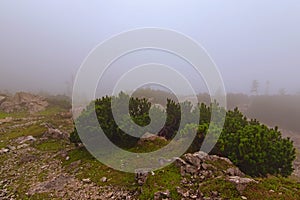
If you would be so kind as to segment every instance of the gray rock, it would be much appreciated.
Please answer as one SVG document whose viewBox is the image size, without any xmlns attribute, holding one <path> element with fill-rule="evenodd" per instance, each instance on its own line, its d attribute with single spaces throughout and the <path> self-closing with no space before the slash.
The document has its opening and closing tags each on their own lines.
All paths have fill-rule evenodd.
<svg viewBox="0 0 300 200">
<path fill-rule="evenodd" d="M 244 191 L 248 184 L 252 182 L 257 183 L 259 183 L 253 179 L 249 178 L 245 178 L 237 176 L 230 176 L 226 178 L 228 179 L 227 180 L 235 184 L 237 189 L 240 193 Z"/>
<path fill-rule="evenodd" d="M 219 193 L 216 191 L 212 191 L 211 193 L 213 197 L 218 197 Z"/>
<path fill-rule="evenodd" d="M 1 150 L 0 148 L 0 154 L 8 153 L 10 150 L 6 148 L 2 148 Z"/>
<path fill-rule="evenodd" d="M 149 141 L 152 142 L 150 141 L 160 140 L 167 141 L 166 138 L 159 136 L 158 135 L 147 132 L 140 138 L 140 140 L 138 142 L 139 145 L 145 144 L 144 143 Z"/>
<path fill-rule="evenodd" d="M 29 144 L 24 143 L 24 144 L 19 145 L 18 144 L 17 149 L 20 149 L 25 148 L 29 146 Z"/>
<path fill-rule="evenodd" d="M 85 183 L 91 183 L 91 180 L 88 178 L 86 178 L 81 180 Z"/>
<path fill-rule="evenodd" d="M 28 93 L 23 92 L 19 92 L 14 95 L 1 100 L 0 109 L 8 113 L 14 112 L 16 111 L 27 110 L 31 113 L 34 113 L 45 110 L 45 108 L 49 105 L 45 98 L 37 95 L 35 95 Z"/>
<path fill-rule="evenodd" d="M 238 176 L 243 177 L 246 175 L 244 173 L 240 171 L 237 167 L 231 167 L 233 168 L 229 168 L 226 170 L 226 174 L 230 176 Z"/>
<path fill-rule="evenodd" d="M 154 194 L 154 200 L 158 200 L 165 199 L 170 197 L 170 193 L 169 190 L 167 190 L 164 192 L 159 191 Z"/>
<path fill-rule="evenodd" d="M 195 167 L 190 165 L 186 165 L 185 168 L 186 173 L 188 173 L 192 175 L 197 173 L 198 169 Z"/>
<path fill-rule="evenodd" d="M 11 117 L 7 117 L 3 119 L 0 119 L 0 123 L 2 124 L 12 122 L 13 120 L 13 118 Z"/>
<path fill-rule="evenodd" d="M 102 177 L 101 180 L 101 182 L 107 182 L 107 177 Z"/>
<path fill-rule="evenodd" d="M 57 139 L 66 139 L 64 140 L 68 139 L 68 134 L 63 132 L 58 129 L 52 128 L 53 127 L 48 127 L 48 129 L 43 135 L 43 137 Z"/>
<path fill-rule="evenodd" d="M 7 148 L 12 151 L 16 150 L 16 147 L 14 146 L 8 145 Z"/>
<path fill-rule="evenodd" d="M 200 151 L 193 154 L 193 155 L 198 157 L 203 160 L 204 159 L 208 157 L 209 156 L 206 152 Z"/>
<path fill-rule="evenodd" d="M 192 154 L 186 154 L 182 157 L 184 157 L 184 160 L 197 168 L 200 168 L 201 164 L 201 159 L 199 157 Z"/>
<path fill-rule="evenodd" d="M 137 181 L 138 185 L 142 186 L 146 181 L 148 177 L 149 173 L 149 169 L 136 169 L 135 172 L 135 180 Z"/>
<path fill-rule="evenodd" d="M 175 160 L 174 164 L 178 167 L 185 166 L 187 163 L 182 159 L 178 157 L 177 157 L 173 159 L 175 159 Z"/>
<path fill-rule="evenodd" d="M 25 137 L 21 137 L 16 140 L 16 142 L 18 142 L 20 144 L 27 143 L 25 142 L 31 141 L 29 142 L 33 141 L 37 141 L 35 140 L 37 139 L 32 136 L 23 136 Z"/>
<path fill-rule="evenodd" d="M 2 95 L 0 95 L 0 105 L 5 101 L 7 97 Z"/>
</svg>

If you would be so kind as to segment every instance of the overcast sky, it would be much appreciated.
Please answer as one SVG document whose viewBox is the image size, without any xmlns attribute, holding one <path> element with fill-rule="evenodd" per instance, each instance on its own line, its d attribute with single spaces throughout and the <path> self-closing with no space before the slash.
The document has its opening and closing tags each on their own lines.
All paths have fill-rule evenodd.
<svg viewBox="0 0 300 200">
<path fill-rule="evenodd" d="M 86 56 L 96 45 L 115 34 L 135 28 L 146 27 L 158 27 L 176 30 L 193 38 L 205 48 L 218 66 L 224 80 L 227 91 L 234 92 L 245 92 L 249 93 L 252 80 L 257 79 L 260 83 L 260 92 L 264 94 L 266 81 L 270 81 L 270 91 L 276 94 L 281 87 L 291 93 L 300 92 L 300 0 L 234 0 L 208 0 L 204 1 L 196 0 L 185 1 L 167 0 L 130 0 L 110 1 L 62 0 L 28 0 L 24 1 L 8 0 L 0 0 L 0 90 L 8 89 L 13 91 L 28 90 L 38 91 L 43 90 L 64 93 L 67 89 L 67 83 L 77 71 Z"/>
</svg>

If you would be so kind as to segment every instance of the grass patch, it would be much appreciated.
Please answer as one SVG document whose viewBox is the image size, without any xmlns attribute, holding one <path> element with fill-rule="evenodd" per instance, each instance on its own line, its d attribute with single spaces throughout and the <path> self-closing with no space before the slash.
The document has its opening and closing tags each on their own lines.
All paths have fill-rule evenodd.
<svg viewBox="0 0 300 200">
<path fill-rule="evenodd" d="M 119 187 L 125 187 L 130 190 L 131 189 L 135 189 L 135 178 L 134 174 L 117 171 L 108 167 L 97 160 L 85 149 L 83 148 L 79 148 L 81 149 L 76 149 L 69 152 L 69 157 L 71 158 L 67 161 L 63 159 L 63 165 L 67 168 L 69 167 L 72 162 L 76 161 L 81 160 L 80 166 L 78 166 L 79 170 L 76 174 L 77 177 L 81 179 L 85 178 L 89 178 L 98 185 L 113 185 Z M 104 183 L 100 180 L 104 176 L 108 178 L 108 182 Z"/>
<path fill-rule="evenodd" d="M 241 199 L 240 196 L 240 195 L 235 186 L 235 185 L 230 182 L 227 181 L 222 179 L 210 179 L 203 183 L 202 183 L 199 189 L 204 195 L 205 196 L 210 197 L 212 191 L 217 191 L 219 192 L 221 197 L 225 199 Z"/>
<path fill-rule="evenodd" d="M 47 116 L 52 116 L 58 114 L 58 113 L 66 111 L 66 110 L 58 106 L 54 105 L 53 106 L 49 106 L 44 110 L 37 113 L 36 114 L 36 115 Z"/>
<path fill-rule="evenodd" d="M 292 200 L 300 199 L 300 184 L 288 178 L 276 177 L 268 177 L 270 178 L 261 179 L 259 183 L 258 184 L 254 184 L 254 183 L 250 184 L 243 193 L 243 195 L 247 197 L 249 199 L 264 199 L 269 200 L 273 199 Z M 272 192 L 269 190 L 273 190 Z"/>
<path fill-rule="evenodd" d="M 34 125 L 24 128 L 14 129 L 13 131 L 1 134 L 0 135 L 0 148 L 5 147 L 7 146 L 10 140 L 14 139 L 19 137 L 33 135 L 31 136 L 37 137 L 42 135 L 46 130 L 46 128 L 39 125 Z"/>
<path fill-rule="evenodd" d="M 175 200 L 176 199 L 181 199 L 178 193 L 177 194 L 176 186 L 179 186 L 180 184 L 181 177 L 180 173 L 180 169 L 176 167 L 176 166 L 172 164 L 162 169 L 155 171 L 155 175 L 154 176 L 150 175 L 149 176 L 146 182 L 142 187 L 142 192 L 139 198 L 145 200 L 149 199 L 153 199 L 155 192 L 160 191 L 165 191 L 168 189 L 170 192 L 171 198 Z"/>
<path fill-rule="evenodd" d="M 58 151 L 65 149 L 66 145 L 65 141 L 59 140 L 46 140 L 48 141 L 43 141 L 45 142 L 35 144 L 35 148 L 41 151 L 57 152 Z"/>
<path fill-rule="evenodd" d="M 27 111 L 23 111 L 19 112 L 8 113 L 1 111 L 0 112 L 0 119 L 3 119 L 7 117 L 20 118 L 22 118 L 28 116 L 28 112 Z"/>
<path fill-rule="evenodd" d="M 169 144 L 170 141 L 167 141 L 159 138 L 152 141 L 145 141 L 141 144 L 140 145 L 136 145 L 136 147 L 134 147 L 128 150 L 128 151 L 138 153 L 145 153 L 155 151 L 160 149 L 168 144 Z"/>
<path fill-rule="evenodd" d="M 221 170 L 226 170 L 231 167 L 233 167 L 235 166 L 230 164 L 224 160 L 219 159 L 215 161 L 211 161 L 209 160 L 205 161 L 206 164 L 210 164 L 217 168 L 218 170 L 223 171 Z"/>
</svg>

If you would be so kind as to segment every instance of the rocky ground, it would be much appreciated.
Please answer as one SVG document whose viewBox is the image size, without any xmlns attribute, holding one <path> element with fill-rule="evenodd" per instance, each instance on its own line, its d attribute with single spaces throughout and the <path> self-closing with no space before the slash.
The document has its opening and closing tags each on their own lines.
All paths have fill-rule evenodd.
<svg viewBox="0 0 300 200">
<path fill-rule="evenodd" d="M 45 110 L 45 109 L 49 104 L 44 97 L 43 97 L 29 93 L 22 92 L 18 92 L 13 96 L 1 95 L 0 93 L 0 109 L 4 111 L 5 112 L 9 113 L 21 111 L 25 109 L 30 113 L 34 113 Z"/>
<path fill-rule="evenodd" d="M 138 174 L 130 174 L 113 170 L 97 161 L 83 147 L 77 147 L 69 142 L 68 137 L 73 125 L 70 114 L 68 109 L 62 109 L 56 106 L 50 105 L 46 110 L 37 112 L 32 114 L 15 112 L 10 114 L 0 113 L 0 199 L 101 199 L 203 199 L 207 200 L 222 199 L 300 199 L 300 184 L 290 179 L 278 177 L 258 178 L 252 178 L 245 175 L 227 159 L 199 152 L 192 154 L 186 154 L 180 158 L 174 158 L 174 163 L 166 168 L 152 172 L 145 172 Z M 145 145 L 144 140 L 138 145 Z"/>
<path fill-rule="evenodd" d="M 71 164 L 75 170 L 72 173 L 63 166 L 63 160 L 69 160 L 68 153 L 76 147 L 68 143 L 68 134 L 52 126 L 45 122 L 44 117 L 24 117 L 20 118 L 8 117 L 0 120 L 1 124 L 1 142 L 3 147 L 0 150 L 0 159 L 1 163 L 0 174 L 0 199 L 92 199 L 133 199 L 131 192 L 124 189 L 109 186 L 99 186 L 92 182 L 89 178 L 82 179 L 76 178 L 76 172 L 78 167 L 75 162 Z M 35 137 L 24 131 L 30 129 L 30 127 L 39 127 L 39 133 L 35 133 Z M 14 138 L 14 136 L 23 135 L 24 132 L 26 135 Z M 61 118 L 62 122 L 67 122 Z"/>
<path fill-rule="evenodd" d="M 59 149 L 52 148 L 46 149 L 41 146 L 46 141 L 50 141 L 54 139 L 58 139 L 56 135 L 51 138 L 44 135 L 50 136 L 47 132 L 38 139 L 32 136 L 22 136 L 11 141 L 7 148 L 2 148 L 1 153 L 1 170 L 0 195 L 1 199 L 42 199 L 46 198 L 53 199 L 137 199 L 140 192 L 139 190 L 134 191 L 124 188 L 110 185 L 100 186 L 95 183 L 88 177 L 80 179 L 75 175 L 80 169 L 81 160 L 75 161 L 66 166 L 63 165 L 63 160 L 69 161 L 69 152 L 76 148 L 65 141 L 64 149 Z M 175 164 L 179 168 L 181 178 L 179 184 L 175 187 L 178 195 L 185 199 L 222 199 L 218 191 L 211 191 L 211 196 L 206 196 L 199 189 L 194 187 L 205 180 L 214 178 L 224 180 L 233 183 L 238 191 L 242 192 L 249 182 L 257 183 L 254 179 L 248 178 L 227 159 L 208 155 L 203 152 L 199 152 L 194 154 L 185 154 L 182 159 L 177 157 Z M 154 199 L 172 199 L 169 189 L 155 192 L 153 196 Z M 146 174 L 141 181 L 138 176 L 136 182 L 141 186 L 145 184 L 150 174 Z M 217 168 L 209 162 L 215 162 L 224 166 Z M 101 182 L 108 182 L 107 177 L 102 177 Z M 240 197 L 247 199 L 244 195 Z"/>
</svg>

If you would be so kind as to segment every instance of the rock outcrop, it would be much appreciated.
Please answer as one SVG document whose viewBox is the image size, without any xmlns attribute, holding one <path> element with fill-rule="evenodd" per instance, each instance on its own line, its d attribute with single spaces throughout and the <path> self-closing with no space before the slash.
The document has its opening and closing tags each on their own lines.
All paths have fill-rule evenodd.
<svg viewBox="0 0 300 200">
<path fill-rule="evenodd" d="M 175 165 L 180 168 L 180 172 L 182 177 L 182 181 L 181 182 L 182 186 L 177 188 L 177 192 L 185 199 L 221 199 L 217 191 L 212 191 L 210 197 L 205 198 L 201 190 L 201 183 L 204 183 L 206 180 L 219 179 L 233 183 L 240 194 L 244 191 L 248 184 L 252 182 L 256 183 L 258 182 L 253 179 L 245 177 L 245 174 L 239 170 L 239 168 L 235 167 L 230 160 L 226 158 L 213 155 L 209 155 L 206 153 L 201 151 L 193 154 L 188 153 L 182 156 L 182 158 L 175 158 Z M 191 190 L 192 186 L 196 184 L 200 186 L 198 190 Z"/>
<path fill-rule="evenodd" d="M 30 113 L 34 113 L 45 110 L 45 108 L 49 105 L 45 98 L 37 95 L 35 95 L 28 93 L 22 92 L 18 92 L 20 93 L 17 93 L 13 96 L 8 97 L 4 96 L 0 96 L 0 109 L 7 113 L 16 112 L 24 110 L 28 110 Z"/>
<path fill-rule="evenodd" d="M 68 140 L 68 134 L 56 128 L 55 128 L 50 124 L 45 124 L 45 127 L 49 129 L 45 132 L 44 131 L 43 137 L 45 138 L 60 139 Z"/>
</svg>

